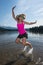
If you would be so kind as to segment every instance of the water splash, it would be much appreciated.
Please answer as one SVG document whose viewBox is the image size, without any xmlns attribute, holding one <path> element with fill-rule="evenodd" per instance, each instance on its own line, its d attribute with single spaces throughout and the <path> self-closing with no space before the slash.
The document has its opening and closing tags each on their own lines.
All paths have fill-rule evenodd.
<svg viewBox="0 0 43 65">
<path fill-rule="evenodd" d="M 41 58 L 39 56 L 39 58 L 36 62 L 36 64 L 39 64 L 41 62 Z"/>
</svg>

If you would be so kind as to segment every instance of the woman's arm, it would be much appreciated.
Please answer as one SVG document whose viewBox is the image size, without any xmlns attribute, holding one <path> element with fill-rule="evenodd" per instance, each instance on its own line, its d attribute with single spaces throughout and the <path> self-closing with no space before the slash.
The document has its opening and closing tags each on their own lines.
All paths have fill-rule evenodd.
<svg viewBox="0 0 43 65">
<path fill-rule="evenodd" d="M 12 16 L 16 21 L 15 13 L 14 15 L 14 10 L 16 6 L 15 5 L 12 9 Z"/>
<path fill-rule="evenodd" d="M 34 22 L 30 22 L 32 23 L 27 22 L 23 22 L 28 25 L 36 24 L 37 20 Z"/>
</svg>

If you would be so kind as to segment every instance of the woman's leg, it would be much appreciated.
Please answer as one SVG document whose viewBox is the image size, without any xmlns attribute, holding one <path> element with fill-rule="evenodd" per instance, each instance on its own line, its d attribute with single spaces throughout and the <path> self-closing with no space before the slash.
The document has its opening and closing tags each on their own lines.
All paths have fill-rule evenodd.
<svg viewBox="0 0 43 65">
<path fill-rule="evenodd" d="M 29 45 L 30 49 L 28 53 L 27 52 L 27 56 L 28 54 L 32 54 L 33 50 L 33 48 L 31 44 L 32 43 L 26 42 L 26 38 L 23 38 L 22 40 L 22 44 L 25 46 L 23 52 L 25 51 L 27 47 L 25 47 Z"/>
<path fill-rule="evenodd" d="M 31 43 L 27 42 L 26 43 L 26 38 L 24 38 L 26 37 L 22 38 L 22 44 L 25 46 L 29 45 L 30 48 L 32 48 L 32 47 Z"/>
<path fill-rule="evenodd" d="M 20 42 L 20 38 L 16 38 L 15 42 L 18 43 Z"/>
</svg>

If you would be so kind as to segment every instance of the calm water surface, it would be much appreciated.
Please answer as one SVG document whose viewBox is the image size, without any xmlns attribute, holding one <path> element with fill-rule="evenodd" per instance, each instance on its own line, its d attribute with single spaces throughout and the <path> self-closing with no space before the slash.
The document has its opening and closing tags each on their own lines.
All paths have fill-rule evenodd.
<svg viewBox="0 0 43 65">
<path fill-rule="evenodd" d="M 17 60 L 17 55 L 20 53 L 21 49 L 25 48 L 22 46 L 24 45 L 17 44 L 16 45 L 15 40 L 18 35 L 18 33 L 16 32 L 10 33 L 12 32 L 8 33 L 0 34 L 0 65 L 7 65 L 7 63 L 13 60 L 13 62 L 16 58 Z M 40 57 L 43 62 L 43 34 L 37 34 L 29 33 L 28 31 L 28 37 L 27 41 L 28 41 L 33 45 L 34 51 L 33 56 L 34 54 L 34 59 L 36 60 Z M 17 62 L 13 65 L 19 65 L 18 63 L 20 62 L 18 62 Z M 23 62 L 24 57 L 22 60 L 22 62 L 22 63 L 20 63 L 20 65 L 23 65 L 22 64 Z M 35 65 L 34 62 L 33 65 Z M 18 61 L 20 61 L 21 62 L 21 60 Z M 26 60 L 24 60 L 24 61 L 25 61 Z M 28 63 L 28 65 L 29 65 L 29 64 Z M 31 64 L 30 63 L 30 65 L 31 65 Z"/>
<path fill-rule="evenodd" d="M 28 41 L 34 46 L 32 47 L 37 47 L 39 49 L 40 47 L 40 50 L 43 50 L 43 34 L 35 34 L 28 32 L 28 37 L 27 41 Z M 11 43 L 17 44 L 15 42 L 16 37 L 18 36 L 18 32 L 12 32 L 14 33 L 10 33 L 0 34 L 0 47 Z"/>
<path fill-rule="evenodd" d="M 17 36 L 18 36 L 18 33 L 17 32 L 14 32 L 14 33 L 5 33 L 5 34 L 0 34 L 0 46 L 1 44 L 6 44 L 6 42 L 14 42 Z M 30 42 L 38 42 L 36 44 L 38 45 L 38 44 L 41 45 L 42 44 L 43 47 L 43 34 L 33 34 L 33 33 L 30 33 L 28 32 L 28 41 L 30 41 Z M 34 44 L 35 44 L 35 43 Z"/>
</svg>

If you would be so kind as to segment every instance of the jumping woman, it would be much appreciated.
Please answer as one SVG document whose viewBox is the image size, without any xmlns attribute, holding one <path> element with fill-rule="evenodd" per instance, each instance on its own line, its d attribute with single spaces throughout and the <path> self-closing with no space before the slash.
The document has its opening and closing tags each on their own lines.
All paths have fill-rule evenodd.
<svg viewBox="0 0 43 65">
<path fill-rule="evenodd" d="M 37 21 L 29 23 L 29 22 L 24 21 L 26 17 L 25 14 L 20 14 L 16 16 L 15 15 L 14 10 L 16 6 L 15 5 L 12 9 L 12 17 L 16 20 L 17 24 L 17 26 L 19 34 L 16 39 L 17 40 L 15 40 L 17 44 L 21 41 L 19 40 L 22 39 L 22 42 L 21 43 L 25 46 L 23 50 L 24 53 L 28 45 L 30 48 L 30 49 L 28 53 L 27 54 L 27 55 L 32 53 L 33 49 L 33 48 L 30 42 L 26 42 L 26 40 L 28 37 L 27 31 L 24 29 L 25 23 L 27 25 L 36 24 Z"/>
</svg>

